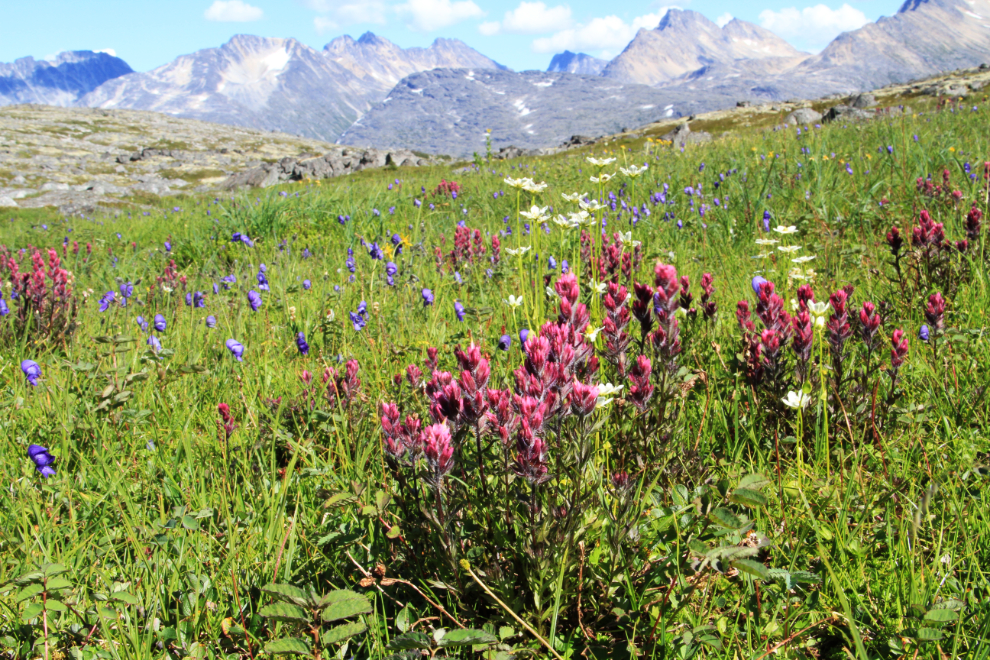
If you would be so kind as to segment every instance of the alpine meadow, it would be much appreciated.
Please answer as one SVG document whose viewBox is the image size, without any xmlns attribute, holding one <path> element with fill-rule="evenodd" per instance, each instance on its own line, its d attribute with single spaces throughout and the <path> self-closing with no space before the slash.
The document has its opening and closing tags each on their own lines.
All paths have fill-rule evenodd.
<svg viewBox="0 0 990 660">
<path fill-rule="evenodd" d="M 910 99 L 915 110 L 873 109 L 869 120 L 800 125 L 708 126 L 715 140 L 684 145 L 650 134 L 618 136 L 554 155 L 498 160 L 483 152 L 470 161 L 380 169 L 247 191 L 137 198 L 80 218 L 48 209 L 4 209 L 0 222 L 0 657 L 87 660 L 325 658 L 569 658 L 988 658 L 990 629 L 990 362 L 987 206 L 990 195 L 990 106 L 983 95 Z"/>
</svg>

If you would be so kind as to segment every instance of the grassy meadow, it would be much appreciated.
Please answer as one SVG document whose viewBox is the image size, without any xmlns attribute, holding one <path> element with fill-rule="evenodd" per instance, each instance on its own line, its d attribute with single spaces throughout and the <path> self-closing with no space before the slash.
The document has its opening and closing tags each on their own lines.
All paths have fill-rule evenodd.
<svg viewBox="0 0 990 660">
<path fill-rule="evenodd" d="M 862 124 L 755 129 L 687 149 L 642 138 L 539 159 L 366 172 L 346 178 L 236 194 L 182 197 L 87 218 L 60 218 L 51 211 L 5 211 L 0 220 L 0 532 L 0 658 L 318 658 L 989 658 L 990 576 L 988 257 L 982 213 L 987 211 L 988 106 L 972 101 Z"/>
</svg>

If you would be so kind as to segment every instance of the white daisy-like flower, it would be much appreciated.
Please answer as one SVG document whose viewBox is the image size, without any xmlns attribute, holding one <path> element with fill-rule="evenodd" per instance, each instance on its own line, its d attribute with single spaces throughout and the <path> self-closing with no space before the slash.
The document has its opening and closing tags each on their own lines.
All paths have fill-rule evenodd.
<svg viewBox="0 0 990 660">
<path fill-rule="evenodd" d="M 815 259 L 816 259 L 816 255 L 805 255 L 807 256 L 798 257 L 790 260 L 794 263 L 798 264 L 802 264 L 807 263 Z"/>
<path fill-rule="evenodd" d="M 810 403 L 811 399 L 810 395 L 802 391 L 798 392 L 793 391 L 789 391 L 786 397 L 781 400 L 787 406 L 794 409 L 803 409 Z"/>
<path fill-rule="evenodd" d="M 514 179 L 510 177 L 505 177 L 504 182 L 507 186 L 515 188 L 522 188 L 524 183 L 527 180 L 523 178 Z"/>
<path fill-rule="evenodd" d="M 531 193 L 539 193 L 544 191 L 548 186 L 547 182 L 534 183 L 530 178 L 524 183 L 523 189 Z"/>
<path fill-rule="evenodd" d="M 614 173 L 610 174 L 602 172 L 598 177 L 593 176 L 589 179 L 593 183 L 606 183 L 616 175 Z"/>
<path fill-rule="evenodd" d="M 552 299 L 559 298 L 559 296 L 553 288 L 549 286 L 548 285 L 545 289 L 545 294 L 546 292 L 547 297 L 552 298 Z"/>
<path fill-rule="evenodd" d="M 765 246 L 774 245 L 779 243 L 779 241 L 775 239 L 756 239 L 755 244 L 761 246 Z"/>
<path fill-rule="evenodd" d="M 599 294 L 603 294 L 607 289 L 607 285 L 603 282 L 596 282 L 592 281 L 591 283 L 593 291 Z"/>
<path fill-rule="evenodd" d="M 517 297 L 510 294 L 508 299 L 503 299 L 503 302 L 507 305 L 512 308 L 516 308 L 520 306 L 523 302 L 523 296 L 521 295 Z"/>
<path fill-rule="evenodd" d="M 604 207 L 597 199 L 593 199 L 589 201 L 582 200 L 579 203 L 580 208 L 585 211 L 594 212 Z"/>
<path fill-rule="evenodd" d="M 596 409 L 605 407 L 609 405 L 615 398 L 608 398 L 600 396 L 596 400 Z"/>
<path fill-rule="evenodd" d="M 600 159 L 590 156 L 586 158 L 587 162 L 596 167 L 603 168 L 615 162 L 617 158 L 604 158 Z"/>
<path fill-rule="evenodd" d="M 587 196 L 587 193 L 575 193 L 571 194 L 563 193 L 562 197 L 565 201 L 572 202 L 577 202 Z"/>
<path fill-rule="evenodd" d="M 632 165 L 627 168 L 620 167 L 619 170 L 622 174 L 631 178 L 635 178 L 642 174 L 648 170 L 648 166 L 646 165 L 639 167 Z"/>
<path fill-rule="evenodd" d="M 829 302 L 825 301 L 808 301 L 808 310 L 814 315 L 818 317 L 824 317 L 830 308 Z"/>
<path fill-rule="evenodd" d="M 518 256 L 524 254 L 531 249 L 531 246 L 522 246 L 515 249 L 510 248 L 506 248 L 506 252 L 512 256 Z"/>
<path fill-rule="evenodd" d="M 551 219 L 554 223 L 562 228 L 571 228 L 575 225 L 566 216 L 558 214 Z"/>
<path fill-rule="evenodd" d="M 615 395 L 622 391 L 624 385 L 614 385 L 610 383 L 606 383 L 598 385 L 599 393 L 599 397 L 610 397 Z"/>
<path fill-rule="evenodd" d="M 585 331 L 585 335 L 589 342 L 594 343 L 596 340 L 599 334 L 603 329 L 603 327 L 594 328 L 589 324 Z"/>
<path fill-rule="evenodd" d="M 751 257 L 751 259 L 758 260 L 764 259 L 769 257 L 772 253 L 762 253 Z"/>
<path fill-rule="evenodd" d="M 793 253 L 801 249 L 803 246 L 797 246 L 791 245 L 793 246 L 778 246 L 777 249 L 778 251 L 786 253 Z"/>
<path fill-rule="evenodd" d="M 784 226 L 780 225 L 776 227 L 772 230 L 778 233 L 784 235 L 794 234 L 798 232 L 796 226 Z"/>
<path fill-rule="evenodd" d="M 549 206 L 542 208 L 534 204 L 529 211 L 520 211 L 519 214 L 523 217 L 535 221 L 546 220 L 546 215 L 549 210 Z"/>
</svg>

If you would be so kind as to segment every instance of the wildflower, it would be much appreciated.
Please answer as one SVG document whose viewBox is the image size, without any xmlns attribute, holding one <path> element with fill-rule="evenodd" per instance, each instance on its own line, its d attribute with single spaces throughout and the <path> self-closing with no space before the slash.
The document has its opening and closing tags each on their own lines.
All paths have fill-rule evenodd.
<svg viewBox="0 0 990 660">
<path fill-rule="evenodd" d="M 370 245 L 369 254 L 373 260 L 384 260 L 384 253 L 376 241 Z"/>
<path fill-rule="evenodd" d="M 506 248 L 507 253 L 513 256 L 519 256 L 525 253 L 531 249 L 531 246 L 522 246 L 516 249 Z"/>
<path fill-rule="evenodd" d="M 593 183 L 606 183 L 616 175 L 614 174 L 601 173 L 599 176 L 591 176 L 589 180 Z"/>
<path fill-rule="evenodd" d="M 508 299 L 503 299 L 503 302 L 510 307 L 514 309 L 522 305 L 523 301 L 523 296 L 521 295 L 517 297 L 510 294 Z"/>
<path fill-rule="evenodd" d="M 161 314 L 157 314 L 154 318 L 153 327 L 158 332 L 165 332 L 167 326 L 166 319 Z"/>
<path fill-rule="evenodd" d="M 36 466 L 36 470 L 40 473 L 42 477 L 47 478 L 55 476 L 56 472 L 51 466 L 54 462 L 54 458 L 46 447 L 38 445 L 31 444 L 28 449 L 28 456 Z"/>
<path fill-rule="evenodd" d="M 931 328 L 935 330 L 936 334 L 944 329 L 944 323 L 945 301 L 940 292 L 935 292 L 929 298 L 924 313 L 926 319 Z"/>
<path fill-rule="evenodd" d="M 105 312 L 109 307 L 116 299 L 116 294 L 112 291 L 108 291 L 103 295 L 99 301 L 100 312 Z"/>
<path fill-rule="evenodd" d="M 572 194 L 562 193 L 562 197 L 565 201 L 572 202 L 577 202 L 583 198 L 587 197 L 587 193 L 574 193 Z"/>
<path fill-rule="evenodd" d="M 784 226 L 780 225 L 775 227 L 773 231 L 783 235 L 795 234 L 799 230 L 797 230 L 796 226 Z"/>
<path fill-rule="evenodd" d="M 791 262 L 797 264 L 802 265 L 816 259 L 816 255 L 807 255 L 791 259 Z"/>
<path fill-rule="evenodd" d="M 152 352 L 156 354 L 160 352 L 163 348 L 160 340 L 153 335 L 150 335 L 146 343 L 151 348 Z"/>
<path fill-rule="evenodd" d="M 542 222 L 548 219 L 547 212 L 549 211 L 549 207 L 540 207 L 534 204 L 529 211 L 520 211 L 519 215 L 533 221 Z"/>
<path fill-rule="evenodd" d="M 363 314 L 356 312 L 350 312 L 349 317 L 352 323 L 353 327 L 355 331 L 359 331 L 363 329 L 366 324 L 366 320 Z"/>
<path fill-rule="evenodd" d="M 257 312 L 262 305 L 262 299 L 260 294 L 254 290 L 250 290 L 247 295 L 248 301 L 250 306 L 253 311 Z"/>
<path fill-rule="evenodd" d="M 213 315 L 208 315 L 205 320 L 205 324 L 207 328 L 215 328 L 217 320 Z"/>
<path fill-rule="evenodd" d="M 143 318 L 145 317 L 138 315 L 135 320 L 136 322 L 143 331 L 147 331 L 148 327 L 148 322 Z"/>
<path fill-rule="evenodd" d="M 225 341 L 225 345 L 226 347 L 238 362 L 243 361 L 244 346 L 232 338 Z"/>
<path fill-rule="evenodd" d="M 120 285 L 119 288 L 120 293 L 126 304 L 126 300 L 130 298 L 133 294 L 134 288 L 133 284 L 131 282 L 127 282 Z"/>
<path fill-rule="evenodd" d="M 810 395 L 808 393 L 801 391 L 789 391 L 782 401 L 788 407 L 795 409 L 803 409 L 810 403 L 811 399 Z"/>
<path fill-rule="evenodd" d="M 930 332 L 928 324 L 924 324 L 920 327 L 918 335 L 920 340 L 927 343 L 930 338 Z"/>
<path fill-rule="evenodd" d="M 754 242 L 760 246 L 765 246 L 774 245 L 779 243 L 779 241 L 775 239 L 758 239 Z"/>
<path fill-rule="evenodd" d="M 620 385 L 613 385 L 609 383 L 598 386 L 599 392 L 599 397 L 611 397 L 616 395 L 621 392 L 624 386 Z"/>
<path fill-rule="evenodd" d="M 205 307 L 205 300 L 204 295 L 201 291 L 196 291 L 193 295 L 193 308 L 201 308 Z"/>
<path fill-rule="evenodd" d="M 654 391 L 654 387 L 650 383 L 650 378 L 652 371 L 652 364 L 648 357 L 644 355 L 640 355 L 632 365 L 629 371 L 630 388 L 629 391 L 629 401 L 638 409 L 642 412 L 645 411 Z"/>
<path fill-rule="evenodd" d="M 165 252 L 170 253 L 172 248 L 172 245 L 169 240 L 168 242 L 167 239 L 164 243 Z"/>
<path fill-rule="evenodd" d="M 430 289 L 424 288 L 421 293 L 424 307 L 433 305 L 435 297 L 433 293 Z"/>
<path fill-rule="evenodd" d="M 631 165 L 627 168 L 620 167 L 619 170 L 622 174 L 630 178 L 635 178 L 642 174 L 648 170 L 648 165 L 644 164 L 642 167 L 638 167 L 635 165 Z"/>
<path fill-rule="evenodd" d="M 881 322 L 880 316 L 876 312 L 876 306 L 871 302 L 863 302 L 863 304 L 858 316 L 860 321 L 859 328 L 862 340 L 867 345 L 868 349 L 872 351 L 874 346 L 875 337 Z"/>
<path fill-rule="evenodd" d="M 234 423 L 233 418 L 231 414 L 229 405 L 225 403 L 219 403 L 218 409 L 221 419 L 217 420 L 218 434 L 218 440 L 222 442 L 228 441 L 234 431 L 237 427 Z"/>
<path fill-rule="evenodd" d="M 512 341 L 511 337 L 507 334 L 503 334 L 498 341 L 498 348 L 503 351 L 507 351 L 511 346 Z"/>
<path fill-rule="evenodd" d="M 20 366 L 28 382 L 32 386 L 37 386 L 38 380 L 42 375 L 42 371 L 38 363 L 32 360 L 27 359 L 22 361 Z"/>
<path fill-rule="evenodd" d="M 454 449 L 449 429 L 443 424 L 433 424 L 422 431 L 422 440 L 423 452 L 432 475 L 429 479 L 430 483 L 436 488 L 440 488 L 443 477 L 448 474 L 453 467 L 453 457 Z"/>
<path fill-rule="evenodd" d="M 897 371 L 903 364 L 908 353 L 908 340 L 902 329 L 894 329 L 891 339 L 893 347 L 891 353 L 891 365 L 895 375 Z M 927 341 L 927 336 L 922 339 L 922 341 Z"/>
<path fill-rule="evenodd" d="M 304 290 L 308 290 L 307 291 L 311 289 L 311 281 L 308 279 L 304 279 L 302 285 Z"/>
<path fill-rule="evenodd" d="M 465 317 L 465 308 L 461 302 L 455 299 L 454 304 L 454 310 L 458 321 L 463 322 Z"/>
<path fill-rule="evenodd" d="M 571 402 L 571 409 L 574 414 L 581 416 L 589 416 L 596 408 L 599 391 L 596 386 L 584 384 L 579 381 L 575 381 L 572 391 Z"/>
<path fill-rule="evenodd" d="M 801 246 L 780 246 L 776 248 L 778 251 L 786 253 L 792 253 L 797 251 L 801 249 Z"/>
<path fill-rule="evenodd" d="M 525 349 L 527 339 L 529 335 L 529 331 L 526 327 L 519 330 L 519 334 L 520 346 L 525 353 L 526 347 Z"/>
<path fill-rule="evenodd" d="M 758 275 L 753 278 L 751 282 L 751 286 L 757 296 L 760 296 L 761 285 L 768 283 L 768 280 L 761 276 Z"/>
</svg>

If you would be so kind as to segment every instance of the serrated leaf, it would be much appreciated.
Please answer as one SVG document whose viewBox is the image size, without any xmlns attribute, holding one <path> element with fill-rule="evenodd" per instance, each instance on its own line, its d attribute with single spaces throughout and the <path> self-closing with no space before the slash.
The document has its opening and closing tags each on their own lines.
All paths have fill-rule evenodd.
<svg viewBox="0 0 990 660">
<path fill-rule="evenodd" d="M 129 593 L 124 591 L 120 591 L 113 594 L 111 599 L 121 601 L 130 605 L 137 606 L 139 605 L 139 601 L 137 597 Z"/>
<path fill-rule="evenodd" d="M 361 510 L 361 514 L 365 516 L 372 517 L 376 516 L 378 513 L 378 509 L 373 505 L 365 505 Z"/>
<path fill-rule="evenodd" d="M 754 490 L 743 488 L 738 488 L 729 494 L 728 498 L 731 502 L 752 508 L 756 508 L 767 505 L 767 498 L 761 493 Z"/>
<path fill-rule="evenodd" d="M 68 580 L 61 577 L 56 577 L 46 581 L 46 587 L 48 591 L 55 591 L 70 588 L 74 585 Z"/>
<path fill-rule="evenodd" d="M 334 494 L 323 503 L 324 508 L 328 508 L 337 505 L 341 504 L 354 499 L 354 495 L 349 492 L 340 492 Z"/>
<path fill-rule="evenodd" d="M 932 609 L 925 614 L 923 620 L 928 623 L 939 623 L 939 624 L 952 622 L 958 620 L 958 612 L 948 609 Z"/>
<path fill-rule="evenodd" d="M 348 590 L 337 590 L 325 595 L 321 602 L 327 606 L 322 613 L 323 622 L 330 622 L 362 614 L 366 614 L 372 611 L 371 602 L 364 596 Z"/>
<path fill-rule="evenodd" d="M 292 585 L 271 583 L 262 588 L 262 592 L 266 593 L 282 601 L 305 607 L 311 605 L 311 598 L 308 592 Z"/>
<path fill-rule="evenodd" d="M 753 473 L 745 476 L 741 479 L 737 485 L 737 489 L 758 489 L 769 483 L 769 480 L 761 474 L 757 473 Z"/>
<path fill-rule="evenodd" d="M 386 537 L 390 539 L 396 539 L 401 535 L 401 531 L 398 525 L 393 525 L 386 534 Z"/>
<path fill-rule="evenodd" d="M 40 615 L 43 611 L 43 607 L 41 603 L 32 603 L 26 607 L 22 615 L 22 620 L 26 623 Z"/>
<path fill-rule="evenodd" d="M 716 508 L 708 514 L 711 521 L 722 527 L 733 530 L 738 530 L 745 526 L 745 521 L 739 516 L 724 508 Z"/>
<path fill-rule="evenodd" d="M 356 621 L 337 626 L 325 631 L 321 637 L 321 640 L 324 645 L 337 644 L 366 631 L 367 627 L 365 623 L 360 621 Z"/>
<path fill-rule="evenodd" d="M 931 607 L 932 610 L 941 610 L 945 609 L 959 611 L 965 608 L 965 604 L 963 601 L 956 599 L 945 599 L 947 600 L 937 603 Z"/>
<path fill-rule="evenodd" d="M 273 654 L 279 653 L 283 654 L 302 655 L 309 655 L 311 647 L 309 641 L 305 639 L 292 637 L 293 638 L 284 638 L 273 640 L 267 643 L 265 647 L 266 652 Z"/>
<path fill-rule="evenodd" d="M 53 576 L 68 572 L 69 569 L 64 565 L 57 563 L 53 563 L 51 564 L 45 564 L 41 566 L 41 570 L 44 576 L 49 578 Z"/>
<path fill-rule="evenodd" d="M 439 642 L 439 647 L 450 647 L 467 646 L 485 644 L 492 644 L 498 641 L 496 637 L 482 630 L 468 629 L 459 629 L 448 632 Z"/>
<path fill-rule="evenodd" d="M 736 568 L 739 572 L 748 574 L 761 579 L 767 579 L 769 575 L 768 569 L 761 563 L 756 561 L 745 559 L 738 559 L 730 563 L 732 567 Z"/>
<path fill-rule="evenodd" d="M 62 612 L 67 611 L 67 606 L 58 600 L 49 598 L 45 601 L 44 605 L 45 609 L 49 611 L 53 611 Z"/>
<path fill-rule="evenodd" d="M 44 577 L 44 574 L 38 571 L 33 571 L 24 574 L 20 576 L 13 580 L 13 584 L 20 586 L 21 585 L 37 581 Z"/>
<path fill-rule="evenodd" d="M 301 622 L 306 624 L 310 619 L 308 612 L 300 606 L 294 604 L 283 602 L 276 602 L 262 608 L 259 612 L 260 616 L 277 621 Z"/>
<path fill-rule="evenodd" d="M 19 592 L 15 598 L 15 602 L 18 603 L 36 596 L 45 590 L 45 586 L 41 584 L 36 583 L 30 584 Z"/>
<path fill-rule="evenodd" d="M 386 647 L 391 650 L 407 650 L 414 649 L 429 650 L 431 647 L 431 639 L 428 635 L 418 632 L 410 632 L 393 638 Z"/>
</svg>

